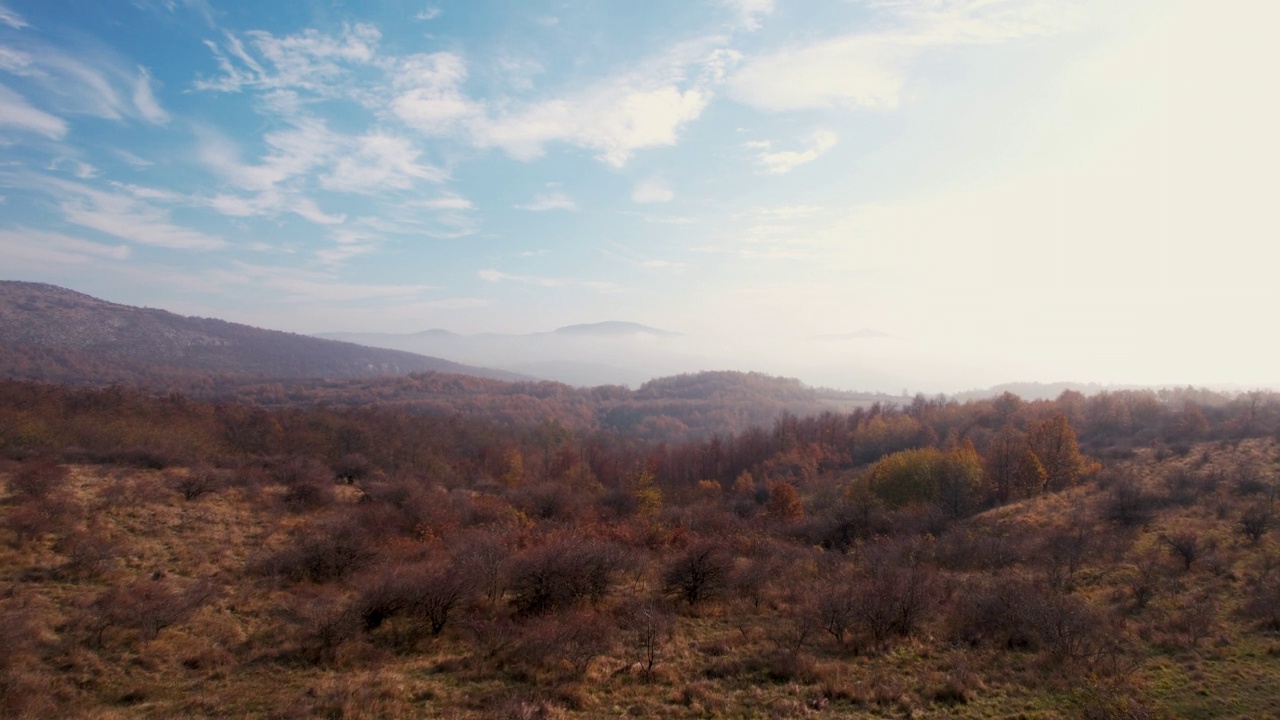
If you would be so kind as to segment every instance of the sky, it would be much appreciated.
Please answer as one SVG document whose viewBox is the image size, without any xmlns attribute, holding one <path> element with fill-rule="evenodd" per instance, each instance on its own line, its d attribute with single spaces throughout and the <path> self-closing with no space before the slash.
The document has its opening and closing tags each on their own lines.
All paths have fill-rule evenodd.
<svg viewBox="0 0 1280 720">
<path fill-rule="evenodd" d="M 628 320 L 696 337 L 740 358 L 739 368 L 784 371 L 879 354 L 921 390 L 956 390 L 1004 381 L 1280 385 L 1280 344 L 1271 325 L 1280 300 L 1276 261 L 1280 109 L 1274 74 L 1280 55 L 1271 36 L 1280 8 L 1262 0 L 783 0 L 491 2 L 487 0 L 249 2 L 216 0 L 0 0 L 0 278 L 49 282 L 114 301 L 304 333 L 337 331 L 530 333 L 575 323 Z M 869 329 L 891 336 L 879 345 L 847 343 L 828 357 L 808 339 Z"/>
</svg>

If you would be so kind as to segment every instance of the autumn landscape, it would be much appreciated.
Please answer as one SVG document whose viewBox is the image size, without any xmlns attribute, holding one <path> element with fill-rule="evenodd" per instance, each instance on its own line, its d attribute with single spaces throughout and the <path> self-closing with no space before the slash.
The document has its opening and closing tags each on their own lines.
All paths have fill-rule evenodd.
<svg viewBox="0 0 1280 720">
<path fill-rule="evenodd" d="M 600 718 L 1139 720 L 1280 718 L 1280 345 L 1274 332 L 1280 108 L 1274 95 L 1280 4 L 1258 0 L 152 0 L 0 0 L 0 720 L 584 720 Z"/>
<path fill-rule="evenodd" d="M 267 377 L 260 366 L 305 338 L 223 324 L 220 344 L 196 332 L 211 322 L 106 304 L 53 286 L 6 282 L 0 415 L 0 634 L 0 699 L 6 717 L 535 718 L 610 717 L 1021 717 L 1054 718 L 1262 717 L 1275 712 L 1280 669 L 1280 546 L 1273 531 L 1280 467 L 1280 394 L 1192 390 L 1063 391 L 1055 399 L 1026 401 L 1008 391 L 979 399 L 893 398 L 814 390 L 794 380 L 744 373 L 705 373 L 652 380 L 635 390 L 482 377 L 361 360 L 352 377 Z M 307 363 L 346 357 L 350 346 L 315 339 Z M 106 349 L 117 338 L 154 365 Z"/>
</svg>

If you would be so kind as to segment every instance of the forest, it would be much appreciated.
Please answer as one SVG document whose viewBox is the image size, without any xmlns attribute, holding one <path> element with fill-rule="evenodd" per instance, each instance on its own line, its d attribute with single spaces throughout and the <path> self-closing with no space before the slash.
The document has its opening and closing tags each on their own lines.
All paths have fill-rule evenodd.
<svg viewBox="0 0 1280 720">
<path fill-rule="evenodd" d="M 1280 477 L 1280 394 L 1226 394 L 1193 389 L 1064 392 L 1053 400 L 927 398 L 818 407 L 810 390 L 751 376 L 744 382 L 795 390 L 759 415 L 737 413 L 707 388 L 744 378 L 687 376 L 641 387 L 575 391 L 548 383 L 541 404 L 502 382 L 428 374 L 409 378 L 350 381 L 292 398 L 287 387 L 224 396 L 0 381 L 0 713 L 8 717 L 519 718 L 630 717 L 1018 717 L 1057 718 L 1259 717 L 1275 714 L 1280 676 L 1280 548 L 1272 532 Z M 466 402 L 403 403 L 392 390 L 410 384 L 472 386 Z"/>
</svg>

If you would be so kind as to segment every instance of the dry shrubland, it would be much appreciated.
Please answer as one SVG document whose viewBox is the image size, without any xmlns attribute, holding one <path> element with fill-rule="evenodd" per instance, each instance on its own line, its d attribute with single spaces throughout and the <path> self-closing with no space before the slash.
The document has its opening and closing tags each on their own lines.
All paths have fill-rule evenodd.
<svg viewBox="0 0 1280 720">
<path fill-rule="evenodd" d="M 1280 546 L 1273 531 L 1280 449 L 1275 439 L 1276 405 L 1204 404 L 1198 423 L 1181 422 L 1186 403 L 1064 397 L 1048 403 L 919 401 L 908 408 L 780 420 L 774 428 L 676 445 L 652 445 L 622 436 L 512 430 L 469 420 L 356 411 L 279 411 L 141 396 L 9 385 L 0 415 L 0 717 L 755 717 L 1020 716 L 1046 718 L 1255 717 L 1272 712 L 1280 668 Z"/>
</svg>

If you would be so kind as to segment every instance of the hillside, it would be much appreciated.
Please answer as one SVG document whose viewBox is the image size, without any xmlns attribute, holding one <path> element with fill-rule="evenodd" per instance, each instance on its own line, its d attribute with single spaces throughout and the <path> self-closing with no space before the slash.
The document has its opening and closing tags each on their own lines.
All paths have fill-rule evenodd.
<svg viewBox="0 0 1280 720">
<path fill-rule="evenodd" d="M 267 379 L 371 377 L 433 371 L 514 380 L 522 376 L 400 351 L 377 349 L 206 318 L 185 317 L 162 310 L 115 304 L 52 285 L 2 280 L 0 284 L 0 376 L 61 382 L 90 383 L 132 382 L 152 385 L 191 376 L 223 375 Z"/>
<path fill-rule="evenodd" d="M 0 390 L 0 717 L 484 718 L 705 717 L 1148 719 L 1273 717 L 1280 678 L 1280 549 L 1275 534 L 1280 397 L 1270 396 L 1128 416 L 1133 423 L 1104 438 L 1091 414 L 1133 395 L 1076 408 L 1105 457 L 1102 469 L 1076 453 L 1066 403 L 920 405 L 908 413 L 888 409 L 780 421 L 730 440 L 649 448 L 544 426 L 517 428 L 375 408 L 280 410 L 7 381 Z M 1008 446 L 1032 458 L 1032 482 L 1002 496 L 1000 469 Z M 962 425 L 973 442 L 942 444 L 936 438 Z M 1185 440 L 1178 448 L 1154 439 L 1165 433 Z M 958 479 L 970 502 L 955 504 Z"/>
<path fill-rule="evenodd" d="M 319 337 L 424 354 L 464 363 L 493 367 L 576 386 L 623 385 L 634 387 L 656 377 L 715 369 L 732 366 L 732 358 L 707 357 L 705 343 L 695 338 L 633 322 L 605 321 L 596 323 L 568 325 L 550 331 L 519 334 L 501 333 L 460 334 L 438 329 L 403 334 L 351 332 L 323 333 Z"/>
</svg>

